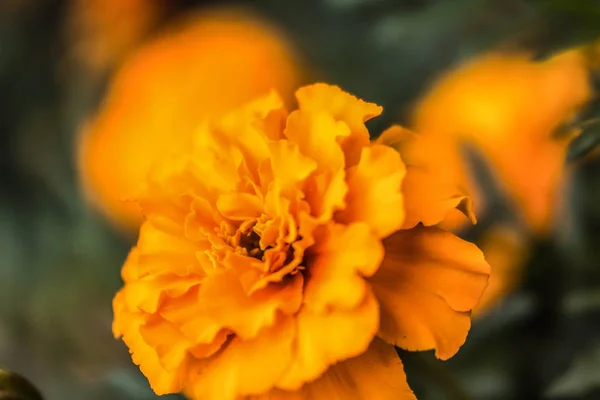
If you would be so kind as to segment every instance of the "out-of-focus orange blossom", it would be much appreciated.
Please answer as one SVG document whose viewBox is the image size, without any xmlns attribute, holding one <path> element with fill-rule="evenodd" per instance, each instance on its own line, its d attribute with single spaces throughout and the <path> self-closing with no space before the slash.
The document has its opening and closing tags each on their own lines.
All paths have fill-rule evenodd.
<svg viewBox="0 0 600 400">
<path fill-rule="evenodd" d="M 471 143 L 491 166 L 503 188 L 519 206 L 519 210 L 530 228 L 540 234 L 546 233 L 550 227 L 552 211 L 555 205 L 555 195 L 560 185 L 568 139 L 555 138 L 553 132 L 564 122 L 591 96 L 586 59 L 581 51 L 568 51 L 543 62 L 533 62 L 527 54 L 488 54 L 470 61 L 440 79 L 416 106 L 413 123 L 414 129 L 422 135 L 422 139 L 414 150 L 416 157 L 426 158 L 447 180 L 459 182 L 467 188 L 479 209 L 485 207 L 485 194 L 481 193 L 469 173 L 460 148 L 461 143 Z"/>
<path fill-rule="evenodd" d="M 479 315 L 484 313 L 497 304 L 503 299 L 508 291 L 517 286 L 521 280 L 523 271 L 522 266 L 526 261 L 529 255 L 529 242 L 525 235 L 509 226 L 501 226 L 492 227 L 487 233 L 485 233 L 479 245 L 485 255 L 487 261 L 493 269 L 488 285 L 480 301 L 473 311 L 473 315 Z"/>
<path fill-rule="evenodd" d="M 478 247 L 436 226 L 449 212 L 457 207 L 473 219 L 469 200 L 459 191 L 438 185 L 438 181 L 419 165 L 404 165 L 401 144 L 414 138 L 399 126 L 388 129 L 376 142 L 370 142 L 365 122 L 381 113 L 383 108 L 350 95 L 334 85 L 314 84 L 297 90 L 298 108 L 289 113 L 275 92 L 217 120 L 210 120 L 195 131 L 193 143 L 178 155 L 164 159 L 153 171 L 137 198 L 146 216 L 137 242 L 121 271 L 125 285 L 114 298 L 113 333 L 124 341 L 157 395 L 183 391 L 192 399 L 215 400 L 259 399 L 300 400 L 354 399 L 359 400 L 415 400 L 393 344 L 411 351 L 433 350 L 440 359 L 450 359 L 465 342 L 470 326 L 470 315 L 488 282 L 489 267 Z"/>
<path fill-rule="evenodd" d="M 476 181 L 461 147 L 466 144 L 479 153 L 495 176 L 497 183 L 516 207 L 516 211 L 530 233 L 543 236 L 548 234 L 552 226 L 559 191 L 562 186 L 566 151 L 570 138 L 554 134 L 556 130 L 574 114 L 591 96 L 587 59 L 581 50 L 569 50 L 542 62 L 533 62 L 528 54 L 502 53 L 486 54 L 469 61 L 439 79 L 418 103 L 414 112 L 413 127 L 421 135 L 407 151 L 411 159 L 427 164 L 440 179 L 449 182 L 457 182 L 473 197 L 477 213 L 495 211 L 485 209 L 489 200 Z M 481 302 L 475 311 L 480 314 L 493 305 L 520 282 L 520 268 L 527 256 L 528 233 L 507 225 L 493 228 L 483 239 L 481 245 L 492 268 L 492 278 Z M 444 225 L 451 230 L 464 225 L 464 218 L 455 212 Z"/>
<path fill-rule="evenodd" d="M 112 67 L 120 62 L 134 47 L 138 45 L 169 7 L 171 1 L 159 0 L 69 0 L 67 27 L 67 34 L 71 43 L 73 56 L 88 69 L 92 71 L 100 72 Z"/>
<path fill-rule="evenodd" d="M 138 228 L 141 217 L 138 206 L 125 200 L 133 194 L 144 179 L 155 160 L 184 145 L 199 124 L 207 117 L 225 112 L 273 89 L 277 89 L 287 101 L 300 81 L 300 68 L 290 45 L 276 29 L 261 19 L 236 9 L 218 9 L 192 15 L 175 22 L 159 37 L 145 45 L 133 54 L 116 76 L 103 106 L 96 118 L 88 123 L 82 133 L 79 149 L 79 166 L 81 178 L 88 196 L 109 218 L 123 228 Z"/>
</svg>

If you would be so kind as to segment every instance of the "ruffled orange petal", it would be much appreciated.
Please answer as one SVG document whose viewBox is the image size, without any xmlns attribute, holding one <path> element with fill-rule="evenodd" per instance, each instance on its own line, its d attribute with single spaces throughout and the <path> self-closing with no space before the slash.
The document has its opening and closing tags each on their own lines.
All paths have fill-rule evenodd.
<svg viewBox="0 0 600 400">
<path fill-rule="evenodd" d="M 202 276 L 198 275 L 192 275 L 180 276 L 168 273 L 158 274 L 154 276 L 147 276 L 139 279 L 140 262 L 141 256 L 138 248 L 134 248 L 130 253 L 124 265 L 122 272 L 123 277 L 128 283 L 122 293 L 123 299 L 131 311 L 144 311 L 150 313 L 155 313 L 158 309 L 165 296 L 176 297 L 183 295 L 191 288 L 200 284 L 202 280 Z"/>
<path fill-rule="evenodd" d="M 406 175 L 403 182 L 403 189 L 406 217 L 404 222 L 403 229 L 409 229 L 420 223 L 426 226 L 436 225 L 442 222 L 456 209 L 460 211 L 471 220 L 472 223 L 476 223 L 476 218 L 474 213 L 471 199 L 466 193 L 455 186 L 446 182 L 440 182 L 432 172 L 426 168 L 422 168 L 408 165 Z"/>
<path fill-rule="evenodd" d="M 139 366 L 143 374 L 147 377 L 150 384 L 155 393 L 159 395 L 179 392 L 182 390 L 185 380 L 186 365 L 181 365 L 181 367 L 170 371 L 165 369 L 161 364 L 159 358 L 155 349 L 146 342 L 140 334 L 140 329 L 146 322 L 146 317 L 142 314 L 134 313 L 128 310 L 125 302 L 123 289 L 117 294 L 113 300 L 114 319 L 113 324 L 113 333 L 117 338 L 122 337 L 130 352 L 134 363 Z"/>
<path fill-rule="evenodd" d="M 240 280 L 238 272 L 233 269 L 226 269 L 209 276 L 204 280 L 200 289 L 198 299 L 202 313 L 223 327 L 231 329 L 242 339 L 254 338 L 262 328 L 273 325 L 278 311 L 287 314 L 292 314 L 299 309 L 302 299 L 303 278 L 301 274 L 297 274 L 280 283 L 272 283 L 266 287 L 249 295 L 244 289 Z"/>
<path fill-rule="evenodd" d="M 240 167 L 244 162 L 244 156 L 241 150 L 237 148 L 231 148 L 222 144 L 224 133 L 205 127 L 195 137 L 196 141 L 193 153 L 194 160 L 191 160 L 187 168 L 194 171 L 204 189 L 202 197 L 210 199 L 214 198 L 215 194 L 222 194 L 236 191 L 243 183 L 240 173 Z"/>
<path fill-rule="evenodd" d="M 133 195 L 136 202 L 140 205 L 146 220 L 169 220 L 180 223 L 183 217 L 189 211 L 189 207 L 194 197 L 202 197 L 214 203 L 214 197 L 210 189 L 209 180 L 205 179 L 206 175 L 197 161 L 203 157 L 214 158 L 214 152 L 210 149 L 203 149 L 196 154 L 192 145 L 187 145 L 188 153 L 168 153 L 162 156 L 163 162 L 155 164 L 149 169 L 144 184 L 134 188 Z M 166 225 L 165 230 L 170 227 Z"/>
<path fill-rule="evenodd" d="M 364 124 L 367 121 L 381 114 L 383 108 L 373 103 L 366 102 L 344 91 L 337 86 L 321 83 L 317 83 L 312 85 L 304 86 L 296 91 L 296 96 L 300 110 L 314 110 L 327 113 L 333 116 L 336 120 L 345 122 L 353 132 L 368 132 Z"/>
<path fill-rule="evenodd" d="M 292 357 L 292 353 L 294 337 L 294 325 L 292 317 L 281 317 L 272 327 L 264 328 L 256 338 L 248 340 L 243 340 L 238 337 L 233 338 L 223 350 L 205 362 L 201 361 L 197 362 L 188 378 L 189 385 L 185 390 L 187 394 L 196 399 L 223 400 L 234 400 L 244 396 L 260 394 L 272 389 L 289 364 Z"/>
<path fill-rule="evenodd" d="M 234 149 L 240 152 L 242 158 L 249 174 L 255 174 L 263 160 L 269 159 L 270 154 L 266 134 L 261 130 L 256 128 L 256 124 L 260 124 L 266 116 L 274 112 L 284 112 L 283 102 L 277 93 L 272 92 L 268 95 L 253 101 L 220 119 L 211 123 L 207 137 L 223 151 L 230 152 Z M 197 135 L 197 144 L 205 145 L 202 135 Z M 213 172 L 218 170 L 214 169 L 211 174 L 219 176 Z"/>
<path fill-rule="evenodd" d="M 233 192 L 231 193 L 222 194 L 218 197 L 216 205 L 219 212 L 223 217 L 233 220 L 243 221 L 259 217 L 261 215 L 263 208 L 263 203 L 261 199 L 254 194 Z"/>
<path fill-rule="evenodd" d="M 321 313 L 332 307 L 342 309 L 351 309 L 357 307 L 363 300 L 369 289 L 363 277 L 372 276 L 380 265 L 384 255 L 383 247 L 377 237 L 373 235 L 369 226 L 362 223 L 357 223 L 349 226 L 331 224 L 322 230 L 320 237 L 316 238 L 316 245 L 310 250 L 316 260 L 308 268 L 310 276 L 306 285 L 304 296 L 304 307 L 314 312 Z"/>
<path fill-rule="evenodd" d="M 259 181 L 259 170 L 261 165 L 270 158 L 267 136 L 254 126 L 270 113 L 279 110 L 283 107 L 280 99 L 274 92 L 270 95 L 256 100 L 216 121 L 206 121 L 198 127 L 191 148 L 185 152 L 189 159 L 186 170 L 195 172 L 196 182 L 195 186 L 201 186 L 203 190 L 200 197 L 211 198 L 216 194 L 227 194 L 231 192 L 239 192 L 241 188 L 246 186 L 248 178 L 257 185 Z"/>
<path fill-rule="evenodd" d="M 210 247 L 208 237 L 214 233 L 216 228 L 222 225 L 226 221 L 222 217 L 209 202 L 202 198 L 195 197 L 190 204 L 188 212 L 184 219 L 183 230 L 183 237 L 192 242 L 196 246 L 198 250 L 203 249 L 207 250 Z"/>
<path fill-rule="evenodd" d="M 300 149 L 296 144 L 282 140 L 269 143 L 271 168 L 275 181 L 283 191 L 296 185 L 308 177 L 317 167 L 317 163 L 313 160 L 300 153 Z"/>
<path fill-rule="evenodd" d="M 408 385 L 401 360 L 399 359 L 394 347 L 379 339 L 375 339 L 371 344 L 366 352 L 357 357 L 336 364 L 329 368 L 320 378 L 313 382 L 305 384 L 300 390 L 291 392 L 276 389 L 263 395 L 250 398 L 254 400 L 370 400 L 416 400 L 415 396 Z"/>
<path fill-rule="evenodd" d="M 373 103 L 366 102 L 344 91 L 339 88 L 340 87 L 319 83 L 308 86 L 302 87 L 295 93 L 298 101 L 300 110 L 311 110 L 321 112 L 325 112 L 333 117 L 337 121 L 341 121 L 350 128 L 350 133 L 340 142 L 345 155 L 346 166 L 355 166 L 359 159 L 362 147 L 368 145 L 370 140 L 369 133 L 364 123 L 372 118 L 381 114 L 383 108 Z"/>
<path fill-rule="evenodd" d="M 472 201 L 465 191 L 457 187 L 457 180 L 448 178 L 446 173 L 439 174 L 432 161 L 415 150 L 423 147 L 423 138 L 404 128 L 394 125 L 382 133 L 375 143 L 392 147 L 400 152 L 407 167 L 402 186 L 404 196 L 405 218 L 403 229 L 409 229 L 420 223 L 427 226 L 437 225 L 443 221 L 457 208 L 474 223 L 476 223 L 475 215 L 472 210 Z"/>
<path fill-rule="evenodd" d="M 286 128 L 284 133 L 289 141 L 297 144 L 301 153 L 313 159 L 317 163 L 319 171 L 328 170 L 337 170 L 344 167 L 344 154 L 339 145 L 339 140 L 350 135 L 350 131 L 348 127 L 345 123 L 335 120 L 332 116 L 325 112 L 321 111 L 309 111 L 300 109 L 293 112 L 288 116 Z"/>
<path fill-rule="evenodd" d="M 195 344 L 194 349 L 190 350 L 198 357 L 207 357 L 217 351 L 222 345 L 227 335 L 232 333 L 230 329 L 225 329 L 216 321 L 204 313 L 198 302 L 198 289 L 194 288 L 178 298 L 167 299 L 161 307 L 159 314 L 166 321 L 178 327 L 180 332 L 191 342 Z"/>
<path fill-rule="evenodd" d="M 198 277 L 182 279 L 172 275 L 166 275 L 150 279 L 146 279 L 133 282 L 127 285 L 127 289 L 125 292 L 125 300 L 128 306 L 132 310 L 138 310 L 150 313 L 156 313 L 166 296 L 171 297 L 177 297 L 183 294 L 192 287 L 199 285 L 202 279 Z"/>
<path fill-rule="evenodd" d="M 408 350 L 426 350 L 435 349 L 437 358 L 446 359 L 454 355 L 466 339 L 470 326 L 470 312 L 476 306 L 483 291 L 487 285 L 490 269 L 481 252 L 475 245 L 465 241 L 450 233 L 434 227 L 417 227 L 410 230 L 400 231 L 385 240 L 386 257 L 378 272 L 369 280 L 381 307 L 381 322 L 379 336 L 391 343 Z"/>
<path fill-rule="evenodd" d="M 379 324 L 379 307 L 372 292 L 368 290 L 364 300 L 357 308 L 348 310 L 334 309 L 318 313 L 303 307 L 296 317 L 297 325 L 297 335 L 294 348 L 294 356 L 291 364 L 284 376 L 277 382 L 277 387 L 287 390 L 297 390 L 305 383 L 316 379 L 326 371 L 328 367 L 342 360 L 358 356 L 366 351 L 377 331 Z"/>
<path fill-rule="evenodd" d="M 358 165 L 347 170 L 347 179 L 349 190 L 346 199 L 347 207 L 336 214 L 336 219 L 344 223 L 357 222 L 366 222 L 379 238 L 385 237 L 401 228 L 405 217 L 403 204 L 402 183 L 405 173 L 405 167 L 398 152 L 390 147 L 379 145 L 363 148 L 360 160 Z"/>
<path fill-rule="evenodd" d="M 348 187 L 345 179 L 346 175 L 344 169 L 340 169 L 334 172 L 325 173 L 312 177 L 305 187 L 306 199 L 310 206 L 311 213 L 321 223 L 331 220 L 335 212 L 343 209 L 346 205 L 346 196 L 348 191 Z"/>
<path fill-rule="evenodd" d="M 298 110 L 291 113 L 288 118 L 285 134 L 290 141 L 297 144 L 302 154 L 316 161 L 316 170 L 306 183 L 304 190 L 312 215 L 323 220 L 329 220 L 335 211 L 342 209 L 345 205 L 345 198 L 347 191 L 344 169 L 344 154 L 339 144 L 340 139 L 351 134 L 348 126 L 343 122 L 337 121 L 330 115 L 324 112 Z"/>
<path fill-rule="evenodd" d="M 176 371 L 185 372 L 190 360 L 189 357 L 189 351 L 194 345 L 176 327 L 161 317 L 156 315 L 148 318 L 145 324 L 140 327 L 139 333 L 144 341 L 155 350 L 162 367 L 168 371 Z"/>
<path fill-rule="evenodd" d="M 254 127 L 260 131 L 265 135 L 267 139 L 275 141 L 276 140 L 284 139 L 284 133 L 288 111 L 284 108 L 279 108 L 281 109 L 272 110 L 267 114 L 263 120 L 255 121 L 253 124 Z"/>
<path fill-rule="evenodd" d="M 204 274 L 200 267 L 195 255 L 199 249 L 197 245 L 187 240 L 182 236 L 177 236 L 171 235 L 158 228 L 152 222 L 145 222 L 141 228 L 136 253 L 137 258 L 134 264 L 127 263 L 129 268 L 135 269 L 135 280 L 147 276 L 153 276 L 157 274 L 171 274 L 180 276 L 184 276 L 193 273 L 203 276 Z M 123 272 L 123 277 L 126 282 L 130 280 Z"/>
</svg>

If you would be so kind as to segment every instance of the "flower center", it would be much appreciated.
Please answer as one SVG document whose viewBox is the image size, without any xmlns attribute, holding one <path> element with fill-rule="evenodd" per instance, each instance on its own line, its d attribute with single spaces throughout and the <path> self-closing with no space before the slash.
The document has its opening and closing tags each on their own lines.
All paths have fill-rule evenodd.
<svg viewBox="0 0 600 400">
<path fill-rule="evenodd" d="M 238 246 L 243 249 L 247 251 L 248 256 L 255 258 L 259 260 L 263 260 L 264 256 L 264 251 L 260 247 L 260 235 L 251 228 L 240 234 Z"/>
<path fill-rule="evenodd" d="M 269 225 L 272 221 L 268 221 L 263 218 L 255 220 L 249 220 L 241 224 L 236 230 L 235 234 L 227 237 L 226 242 L 233 248 L 235 252 L 254 258 L 263 262 L 263 273 L 268 274 L 279 271 L 287 267 L 291 271 L 296 270 L 300 263 L 295 257 L 295 251 L 293 243 L 302 239 L 296 235 L 291 236 L 285 235 L 280 231 L 281 226 L 274 230 L 273 225 Z M 275 230 L 279 233 L 279 237 L 273 236 Z M 265 242 L 264 237 L 266 234 L 270 239 Z"/>
</svg>

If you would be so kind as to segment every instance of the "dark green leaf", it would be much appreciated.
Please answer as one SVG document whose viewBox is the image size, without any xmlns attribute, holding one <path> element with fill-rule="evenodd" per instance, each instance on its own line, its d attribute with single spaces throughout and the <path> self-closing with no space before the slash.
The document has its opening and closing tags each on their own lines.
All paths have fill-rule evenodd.
<svg viewBox="0 0 600 400">
<path fill-rule="evenodd" d="M 558 127 L 553 134 L 556 137 L 563 137 L 570 134 L 574 129 L 579 128 L 584 129 L 588 126 L 591 126 L 596 124 L 600 118 L 600 98 L 589 103 L 573 118 Z"/>
<path fill-rule="evenodd" d="M 594 0 L 580 0 L 576 1 L 564 0 L 538 0 L 531 3 L 540 7 L 537 22 L 530 25 L 528 34 L 530 38 L 529 46 L 534 52 L 534 58 L 538 60 L 546 59 L 558 52 L 596 40 L 600 37 L 600 3 Z"/>
<path fill-rule="evenodd" d="M 600 98 L 590 103 L 575 117 L 574 123 L 578 125 L 586 125 L 590 122 L 595 121 L 600 117 Z"/>
<path fill-rule="evenodd" d="M 552 28 L 552 33 L 544 34 L 542 41 L 546 42 L 537 48 L 534 54 L 533 59 L 537 61 L 543 61 L 562 51 L 596 40 L 600 39 L 600 29 L 587 27 L 579 27 L 570 31 L 572 32 L 559 33 L 562 29 Z M 600 27 L 600 19 L 597 24 Z"/>
<path fill-rule="evenodd" d="M 4 369 L 0 369 L 0 400 L 42 400 L 43 398 L 37 389 L 25 378 L 13 372 Z"/>
<path fill-rule="evenodd" d="M 582 354 L 576 357 L 570 368 L 551 385 L 547 392 L 548 398 L 578 398 L 592 391 L 600 388 L 600 374 L 598 374 L 598 366 L 600 362 L 600 344 L 597 343 Z"/>
<path fill-rule="evenodd" d="M 567 161 L 571 162 L 585 156 L 595 149 L 600 143 L 600 122 L 588 127 L 578 136 L 574 139 L 572 141 L 569 145 L 567 153 Z"/>
</svg>

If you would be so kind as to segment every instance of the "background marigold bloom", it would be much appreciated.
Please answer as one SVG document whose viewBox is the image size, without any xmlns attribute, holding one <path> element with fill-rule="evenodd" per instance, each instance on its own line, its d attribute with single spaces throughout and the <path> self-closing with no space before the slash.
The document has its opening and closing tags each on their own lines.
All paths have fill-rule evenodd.
<svg viewBox="0 0 600 400">
<path fill-rule="evenodd" d="M 449 182 L 457 182 L 468 189 L 479 209 L 485 208 L 486 200 L 469 173 L 460 147 L 462 143 L 472 144 L 490 164 L 504 188 L 518 204 L 523 217 L 530 227 L 538 233 L 548 232 L 551 222 L 551 214 L 555 206 L 555 194 L 560 183 L 568 138 L 560 139 L 553 137 L 553 132 L 591 97 L 586 59 L 580 51 L 568 51 L 543 62 L 532 62 L 527 54 L 487 54 L 472 60 L 443 76 L 417 104 L 413 118 L 413 128 L 422 136 L 411 151 L 414 157 L 426 161 L 440 178 Z"/>
<path fill-rule="evenodd" d="M 474 59 L 441 77 L 417 104 L 413 117 L 413 126 L 420 136 L 405 149 L 406 157 L 426 165 L 440 181 L 457 184 L 474 197 L 478 215 L 482 214 L 492 202 L 476 181 L 474 168 L 465 155 L 465 144 L 478 153 L 495 175 L 497 184 L 514 206 L 527 229 L 538 235 L 547 235 L 553 222 L 552 215 L 556 210 L 556 201 L 563 179 L 563 168 L 569 137 L 557 137 L 554 133 L 591 95 L 586 58 L 582 52 L 574 50 L 558 55 L 544 62 L 532 62 L 527 54 L 510 54 L 490 53 Z M 499 300 L 520 281 L 520 268 L 527 255 L 528 235 L 507 224 L 488 233 L 481 244 L 494 272 L 477 312 L 482 313 Z M 466 220 L 458 213 L 453 213 L 443 225 L 451 229 L 462 227 Z"/>
<path fill-rule="evenodd" d="M 73 52 L 76 59 L 85 65 L 85 67 L 96 71 L 103 71 L 119 62 L 139 43 L 168 7 L 167 2 L 161 1 L 131 0 L 70 0 L 67 24 L 68 34 L 73 44 Z"/>
<path fill-rule="evenodd" d="M 88 197 L 113 221 L 126 228 L 138 228 L 141 217 L 138 205 L 125 201 L 144 180 L 154 160 L 185 142 L 198 124 L 206 117 L 223 113 L 275 88 L 285 96 L 291 96 L 298 83 L 300 72 L 290 46 L 280 33 L 260 19 L 232 9 L 204 11 L 175 22 L 166 32 L 134 53 L 115 77 L 104 105 L 97 117 L 87 125 L 82 133 L 79 149 L 79 171 Z"/>
<path fill-rule="evenodd" d="M 524 234 L 520 233 L 511 226 L 493 226 L 489 231 L 484 234 L 479 244 L 480 248 L 484 252 L 486 260 L 493 269 L 489 279 L 489 283 L 477 306 L 473 311 L 474 315 L 477 316 L 486 312 L 504 298 L 508 291 L 516 287 L 521 282 L 524 271 L 523 266 L 530 256 L 530 251 L 529 247 L 531 244 Z"/>
<path fill-rule="evenodd" d="M 393 345 L 412 350 L 434 350 L 442 360 L 453 356 L 464 342 L 470 327 L 470 313 L 488 282 L 489 268 L 477 246 L 435 226 L 456 206 L 470 214 L 469 202 L 439 190 L 418 165 L 405 165 L 395 145 L 408 139 L 400 128 L 392 128 L 377 142 L 371 143 L 364 122 L 380 114 L 383 108 L 354 97 L 333 86 L 315 84 L 297 90 L 298 109 L 288 114 L 280 98 L 274 93 L 218 120 L 207 121 L 195 132 L 193 145 L 156 168 L 138 198 L 146 218 L 141 227 L 139 240 L 121 271 L 125 286 L 114 298 L 114 335 L 121 336 L 157 394 L 183 391 L 193 399 L 330 399 L 334 398 L 379 399 L 414 399 Z"/>
</svg>

